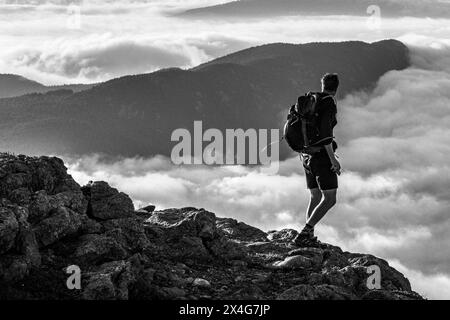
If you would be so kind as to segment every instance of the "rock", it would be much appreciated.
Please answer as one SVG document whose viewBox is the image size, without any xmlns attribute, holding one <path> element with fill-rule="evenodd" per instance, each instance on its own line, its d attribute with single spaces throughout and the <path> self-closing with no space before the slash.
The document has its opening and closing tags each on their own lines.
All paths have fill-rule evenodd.
<svg viewBox="0 0 450 320">
<path fill-rule="evenodd" d="M 338 267 L 342 268 L 348 265 L 348 257 L 342 254 L 343 253 L 338 251 L 332 250 L 324 250 L 323 257 L 323 263 L 324 267 Z"/>
<path fill-rule="evenodd" d="M 26 200 L 26 189 L 31 193 L 38 191 L 44 190 L 51 195 L 67 191 L 79 191 L 79 186 L 67 172 L 67 169 L 62 160 L 54 157 L 28 157 L 24 156 L 20 158 L 12 155 L 7 155 L 3 154 L 0 158 L 0 169 L 2 173 L 2 178 L 0 184 L 0 198 L 7 198 L 13 200 L 19 200 L 16 195 L 20 193 L 20 198 L 25 195 Z M 21 189 L 18 191 L 14 190 Z"/>
<path fill-rule="evenodd" d="M 267 241 L 267 234 L 261 230 L 254 227 L 248 225 L 242 222 L 238 222 L 237 220 L 229 218 L 217 218 L 216 221 L 217 228 L 223 231 L 226 236 L 232 239 L 237 240 L 250 242 L 261 241 Z"/>
<path fill-rule="evenodd" d="M 120 244 L 117 240 L 112 237 L 102 234 L 99 235 L 95 234 L 89 234 L 81 237 L 74 253 L 74 258 L 77 263 L 90 265 L 93 264 L 97 264 L 109 261 L 122 260 L 126 258 L 130 255 Z"/>
<path fill-rule="evenodd" d="M 246 244 L 246 247 L 250 250 L 254 252 L 263 253 L 278 252 L 282 252 L 290 250 L 291 249 L 281 246 L 275 242 L 271 242 L 268 241 L 264 242 L 254 242 Z"/>
<path fill-rule="evenodd" d="M 186 291 L 180 288 L 174 287 L 170 287 L 172 288 L 162 288 L 161 290 L 167 299 L 177 299 L 182 298 L 186 296 Z"/>
<path fill-rule="evenodd" d="M 233 296 L 229 297 L 233 300 L 260 300 L 264 299 L 264 292 L 258 286 L 254 284 L 250 284 L 240 289 L 231 295 Z"/>
<path fill-rule="evenodd" d="M 127 300 L 129 297 L 129 287 L 136 279 L 136 277 L 129 262 L 125 261 L 113 261 L 108 263 L 103 264 L 91 272 L 86 275 L 87 279 L 82 295 L 85 300 Z"/>
<path fill-rule="evenodd" d="M 28 217 L 28 210 L 23 207 L 14 207 L 14 213 L 19 226 L 19 230 L 16 237 L 15 242 L 15 251 L 23 255 L 30 267 L 36 267 L 40 266 L 41 262 L 41 257 L 37 240 L 31 226 L 27 221 Z"/>
<path fill-rule="evenodd" d="M 0 154 L 0 299 L 88 299 L 92 300 L 143 299 L 340 299 L 387 299 L 394 300 L 423 299 L 420 295 L 412 291 L 408 280 L 385 261 L 370 255 L 343 252 L 340 248 L 329 244 L 322 244 L 317 248 L 295 248 L 291 242 L 298 232 L 290 228 L 267 233 L 231 218 L 216 218 L 215 214 L 204 209 L 188 208 L 155 211 L 151 206 L 136 213 L 130 198 L 104 182 L 94 182 L 82 188 L 69 176 L 61 159 L 45 157 L 35 158 Z M 65 267 L 75 264 L 82 269 L 82 290 L 67 290 Z M 381 273 L 381 290 L 368 290 L 368 266 L 379 265 Z"/>
<path fill-rule="evenodd" d="M 81 215 L 85 214 L 87 210 L 87 201 L 81 191 L 64 192 L 53 195 L 48 195 L 44 189 L 33 194 L 30 201 L 29 209 L 30 215 L 29 219 L 30 223 L 35 224 L 41 221 L 47 217 L 51 211 L 57 209 L 61 207 L 65 207 L 70 209 L 75 212 Z"/>
<path fill-rule="evenodd" d="M 408 280 L 401 273 L 389 266 L 389 264 L 384 260 L 375 257 L 371 255 L 365 255 L 353 254 L 349 261 L 350 265 L 355 267 L 360 266 L 367 267 L 375 265 L 379 267 L 381 272 L 381 285 L 382 289 L 389 290 L 411 291 L 411 286 Z"/>
<path fill-rule="evenodd" d="M 32 267 L 39 267 L 41 262 L 41 258 L 34 232 L 28 222 L 28 211 L 26 208 L 11 204 L 4 200 L 1 201 L 0 208 L 0 280 L 7 282 L 20 281 L 23 277 L 27 276 Z M 8 254 L 1 256 L 3 254 L 8 252 Z"/>
<path fill-rule="evenodd" d="M 138 209 L 144 211 L 148 213 L 151 213 L 155 211 L 156 207 L 157 206 L 151 205 L 147 205 L 149 206 L 146 206 L 142 208 Z"/>
<path fill-rule="evenodd" d="M 171 209 L 154 212 L 150 218 L 146 222 L 159 226 L 164 228 L 169 237 L 181 238 L 181 236 L 185 236 L 198 237 L 204 239 L 212 239 L 216 233 L 216 219 L 214 214 L 203 209 L 187 208 L 181 209 Z"/>
<path fill-rule="evenodd" d="M 322 264 L 323 260 L 323 255 L 324 253 L 322 249 L 318 248 L 301 248 L 290 251 L 288 254 L 289 256 L 293 256 L 300 255 L 309 258 L 314 266 L 318 266 Z"/>
<path fill-rule="evenodd" d="M 144 280 L 149 283 L 153 282 L 155 273 L 156 273 L 156 270 L 149 268 L 148 268 L 144 270 L 143 275 Z"/>
<path fill-rule="evenodd" d="M 81 222 L 80 233 L 83 234 L 98 234 L 103 233 L 104 229 L 104 227 L 98 222 L 90 218 L 86 215 L 82 215 L 80 216 Z"/>
<path fill-rule="evenodd" d="M 28 275 L 30 270 L 30 262 L 25 255 L 21 255 L 10 254 L 0 257 L 0 280 L 4 283 L 12 283 L 20 281 Z"/>
<path fill-rule="evenodd" d="M 195 287 L 208 288 L 211 286 L 210 282 L 204 279 L 198 278 L 196 278 L 193 282 L 193 284 L 191 284 Z"/>
<path fill-rule="evenodd" d="M 341 288 L 335 286 L 329 285 L 324 285 L 314 286 L 302 284 L 291 288 L 278 295 L 277 300 L 351 300 L 356 298 L 350 293 Z"/>
<path fill-rule="evenodd" d="M 298 234 L 297 230 L 290 229 L 282 229 L 284 230 L 276 231 L 271 231 L 269 232 L 267 237 L 270 241 L 281 242 L 286 242 L 284 243 L 291 242 Z"/>
<path fill-rule="evenodd" d="M 243 268 L 247 267 L 248 263 L 246 261 L 238 260 L 232 260 L 231 263 L 231 265 L 235 267 L 239 267 Z"/>
<path fill-rule="evenodd" d="M 49 197 L 44 189 L 36 192 L 31 196 L 30 205 L 28 206 L 29 210 L 29 221 L 34 224 L 39 222 L 46 218 L 50 213 L 51 210 L 56 208 L 51 206 Z"/>
<path fill-rule="evenodd" d="M 228 240 L 227 238 L 218 236 L 211 240 L 204 241 L 204 245 L 205 245 L 209 253 L 215 258 L 225 260 L 227 261 L 232 260 L 242 260 L 244 261 L 248 259 L 247 252 L 248 252 L 248 248 L 239 243 L 233 240 Z"/>
<path fill-rule="evenodd" d="M 299 255 L 297 256 L 291 256 L 286 258 L 285 260 L 276 262 L 272 264 L 274 268 L 287 269 L 305 269 L 310 268 L 313 264 L 311 260 L 311 259 Z"/>
<path fill-rule="evenodd" d="M 21 206 L 26 206 L 30 204 L 31 198 L 31 193 L 29 189 L 25 187 L 21 187 L 12 191 L 9 195 L 9 197 L 10 201 Z"/>
<path fill-rule="evenodd" d="M 15 243 L 15 239 L 19 231 L 19 225 L 15 215 L 11 208 L 1 206 L 0 209 L 0 255 L 8 251 L 13 247 Z"/>
<path fill-rule="evenodd" d="M 180 259 L 184 261 L 190 259 L 194 259 L 198 261 L 210 261 L 211 257 L 208 251 L 204 245 L 202 240 L 198 237 L 193 237 L 183 236 L 176 244 L 172 245 L 168 254 L 173 258 Z"/>
<path fill-rule="evenodd" d="M 163 234 L 164 240 L 162 245 L 169 244 L 168 254 L 173 258 L 184 259 L 190 259 L 194 258 L 200 260 L 211 261 L 218 258 L 225 260 L 245 260 L 247 250 L 245 247 L 225 237 L 222 231 L 216 228 L 216 219 L 214 214 L 203 209 L 187 208 L 181 209 L 171 209 L 154 212 L 149 219 L 145 220 L 147 235 L 152 232 L 151 238 Z"/>
<path fill-rule="evenodd" d="M 146 236 L 144 227 L 141 220 L 137 218 L 123 218 L 121 219 L 109 220 L 103 223 L 103 227 L 106 235 L 114 238 L 120 243 L 122 247 L 131 252 L 135 253 L 143 250 L 149 245 L 149 241 Z"/>
<path fill-rule="evenodd" d="M 40 247 L 44 247 L 54 243 L 59 240 L 67 236 L 76 234 L 81 226 L 81 220 L 80 215 L 76 213 L 70 209 L 63 207 L 59 207 L 59 208 L 52 210 L 49 217 L 41 221 L 34 229 L 35 234 Z"/>
<path fill-rule="evenodd" d="M 83 193 L 89 202 L 88 207 L 88 215 L 95 218 L 103 220 L 126 218 L 131 217 L 134 211 L 134 206 L 132 201 L 129 196 L 121 192 L 118 192 L 117 189 L 110 187 L 106 182 L 98 181 L 99 182 L 94 182 L 82 188 Z"/>
</svg>

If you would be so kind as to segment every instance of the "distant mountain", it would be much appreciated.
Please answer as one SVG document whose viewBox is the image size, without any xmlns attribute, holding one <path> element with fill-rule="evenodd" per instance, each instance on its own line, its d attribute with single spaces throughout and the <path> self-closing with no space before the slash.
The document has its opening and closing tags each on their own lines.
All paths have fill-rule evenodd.
<svg viewBox="0 0 450 320">
<path fill-rule="evenodd" d="M 180 127 L 192 130 L 194 120 L 202 120 L 204 128 L 217 128 L 221 130 L 228 128 L 280 128 L 286 116 L 286 110 L 296 99 L 298 95 L 308 91 L 320 89 L 320 77 L 327 72 L 338 72 L 342 79 L 341 96 L 352 91 L 370 87 L 387 71 L 404 69 L 409 66 L 408 47 L 392 39 L 370 44 L 362 42 L 292 44 L 271 44 L 248 49 L 217 59 L 189 70 L 168 69 L 146 74 L 118 78 L 77 93 L 67 90 L 61 90 L 46 94 L 35 94 L 0 100 L 0 150 L 39 154 L 84 154 L 93 152 L 129 156 L 139 155 L 148 156 L 157 154 L 170 155 L 173 144 L 170 139 L 172 131 Z M 286 148 L 281 151 L 284 158 L 290 151 Z"/>
<path fill-rule="evenodd" d="M 14 97 L 32 93 L 43 93 L 56 90 L 65 89 L 73 90 L 75 92 L 85 90 L 92 87 L 94 85 L 86 84 L 79 84 L 56 86 L 46 86 L 42 84 L 35 81 L 30 80 L 21 76 L 12 74 L 0 74 L 0 98 Z"/>
<path fill-rule="evenodd" d="M 9 97 L 19 96 L 25 94 L 35 92 L 42 92 L 46 87 L 39 83 L 25 78 L 17 75 L 9 74 L 0 74 L 0 98 Z"/>
<path fill-rule="evenodd" d="M 223 4 L 192 9 L 186 11 L 180 14 L 180 16 L 189 17 L 238 17 L 261 16 L 294 15 L 341 15 L 368 16 L 367 7 L 374 5 L 380 6 L 382 17 L 397 17 L 401 16 L 424 17 L 437 17 L 446 18 L 450 16 L 450 3 L 445 1 L 433 0 L 422 0 L 418 1 L 404 0 L 242 0 L 240 1 L 233 1 Z"/>
</svg>

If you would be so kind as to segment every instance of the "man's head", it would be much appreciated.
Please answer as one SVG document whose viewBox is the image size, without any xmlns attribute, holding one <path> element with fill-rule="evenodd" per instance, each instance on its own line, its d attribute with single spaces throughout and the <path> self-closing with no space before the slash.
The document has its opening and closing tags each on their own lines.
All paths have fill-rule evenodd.
<svg viewBox="0 0 450 320">
<path fill-rule="evenodd" d="M 339 78 L 337 74 L 335 73 L 328 73 L 323 76 L 321 80 L 322 84 L 322 91 L 325 92 L 332 94 L 336 94 L 337 90 L 339 86 Z"/>
</svg>

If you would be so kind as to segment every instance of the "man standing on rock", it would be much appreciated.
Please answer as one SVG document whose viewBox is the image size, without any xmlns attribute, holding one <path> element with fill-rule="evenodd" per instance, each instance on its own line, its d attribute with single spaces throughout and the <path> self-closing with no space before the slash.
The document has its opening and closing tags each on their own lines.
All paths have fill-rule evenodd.
<svg viewBox="0 0 450 320">
<path fill-rule="evenodd" d="M 293 241 L 297 246 L 305 246 L 317 244 L 317 237 L 314 236 L 314 228 L 317 224 L 336 203 L 336 197 L 338 186 L 338 175 L 340 175 L 341 166 L 335 155 L 335 150 L 338 148 L 333 135 L 333 129 L 337 123 L 336 117 L 337 109 L 335 97 L 339 84 L 339 79 L 337 74 L 325 74 L 321 80 L 322 84 L 322 92 L 318 93 L 318 101 L 316 107 L 317 119 L 317 123 L 319 134 L 318 142 L 313 145 L 320 151 L 310 154 L 301 154 L 303 165 L 305 171 L 307 186 L 310 191 L 310 200 L 306 215 L 306 225 Z"/>
</svg>

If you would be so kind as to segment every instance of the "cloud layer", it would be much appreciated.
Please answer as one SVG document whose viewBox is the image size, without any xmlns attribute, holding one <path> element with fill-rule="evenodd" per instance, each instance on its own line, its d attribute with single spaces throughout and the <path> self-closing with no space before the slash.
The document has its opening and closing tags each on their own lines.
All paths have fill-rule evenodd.
<svg viewBox="0 0 450 320">
<path fill-rule="evenodd" d="M 191 67 L 217 57 L 251 46 L 273 42 L 301 43 L 315 41 L 329 41 L 354 40 L 375 41 L 387 38 L 397 38 L 409 43 L 448 39 L 450 32 L 450 19 L 386 18 L 382 15 L 377 24 L 371 17 L 333 16 L 283 16 L 260 19 L 224 19 L 217 21 L 173 17 L 170 13 L 183 9 L 222 2 L 201 0 L 174 1 L 114 1 L 110 0 L 76 1 L 81 6 L 66 5 L 73 2 L 64 0 L 20 1 L 0 1 L 0 44 L 3 49 L 0 55 L 0 73 L 16 73 L 47 84 L 54 84 L 104 81 L 116 77 L 134 73 L 144 73 L 167 67 Z M 417 34 L 417 25 L 421 26 L 420 35 Z"/>
</svg>

